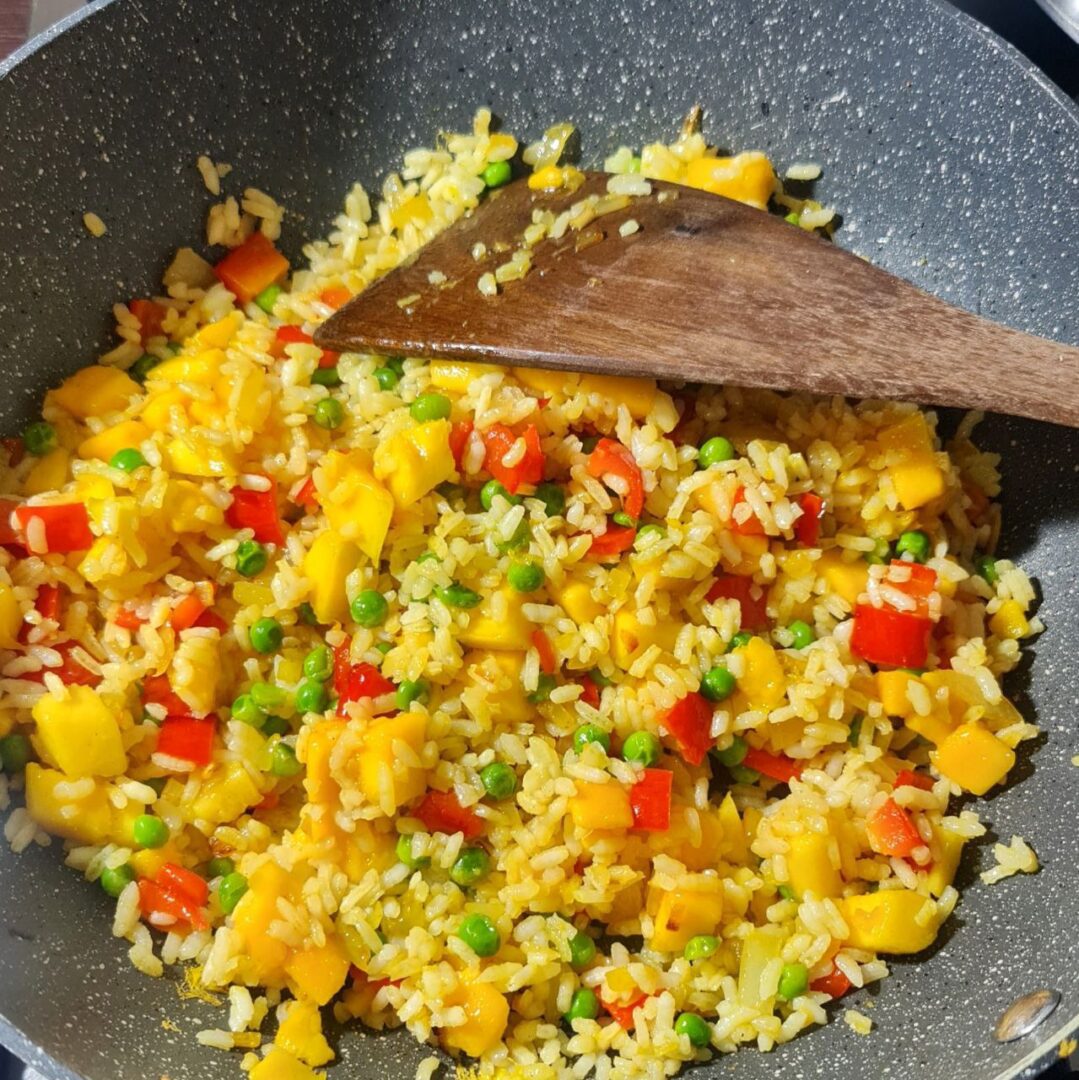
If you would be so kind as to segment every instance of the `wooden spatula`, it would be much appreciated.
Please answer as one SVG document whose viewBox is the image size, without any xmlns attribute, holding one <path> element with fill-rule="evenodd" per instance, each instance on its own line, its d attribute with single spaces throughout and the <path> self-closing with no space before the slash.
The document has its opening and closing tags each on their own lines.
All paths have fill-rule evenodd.
<svg viewBox="0 0 1079 1080">
<path fill-rule="evenodd" d="M 536 209 L 559 213 L 595 194 L 606 210 L 609 176 L 591 172 L 576 192 L 535 193 L 521 180 L 493 193 L 477 210 L 434 239 L 410 262 L 377 281 L 325 322 L 314 335 L 318 345 L 335 350 L 467 360 L 890 399 L 993 410 L 1079 427 L 1079 349 L 1015 331 L 956 308 L 777 217 L 698 190 L 658 182 L 624 206 L 530 249 L 531 268 L 523 279 L 500 284 L 496 295 L 483 295 L 477 282 L 511 260 Z"/>
</svg>

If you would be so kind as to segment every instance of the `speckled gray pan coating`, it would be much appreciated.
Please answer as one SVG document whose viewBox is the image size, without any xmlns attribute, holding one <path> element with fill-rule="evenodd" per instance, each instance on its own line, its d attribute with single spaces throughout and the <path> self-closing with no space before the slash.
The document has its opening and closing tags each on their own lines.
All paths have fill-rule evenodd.
<svg viewBox="0 0 1079 1080">
<path fill-rule="evenodd" d="M 200 152 L 235 165 L 234 186 L 252 184 L 278 195 L 290 209 L 283 242 L 295 257 L 302 239 L 322 234 L 352 179 L 375 181 L 405 147 L 430 141 L 436 128 L 466 125 L 475 105 L 487 102 L 515 131 L 533 134 L 553 119 L 574 118 L 593 161 L 620 142 L 667 137 L 691 103 L 704 103 L 709 136 L 732 147 L 762 147 L 783 164 L 808 158 L 825 166 L 820 189 L 844 214 L 840 242 L 947 298 L 1015 326 L 1079 344 L 1079 115 L 1014 52 L 950 9 L 925 0 L 860 5 L 838 0 L 688 3 L 501 0 L 495 3 L 176 0 L 152 4 L 127 0 L 99 8 L 14 66 L 0 82 L 0 347 L 5 378 L 0 427 L 16 429 L 46 387 L 90 360 L 106 338 L 109 304 L 153 288 L 170 250 L 199 236 L 208 198 L 192 165 Z M 996 834 L 1027 836 L 1045 864 L 1041 874 L 969 890 L 931 957 L 894 963 L 894 978 L 847 1001 L 874 1018 L 874 1034 L 861 1039 L 840 1021 L 765 1056 L 747 1050 L 693 1074 L 703 1078 L 1032 1076 L 1079 1011 L 1079 871 L 1076 858 L 1076 643 L 1079 639 L 1076 434 L 1029 423 L 993 421 L 982 437 L 1004 453 L 1006 531 L 1002 546 L 1040 580 L 1047 631 L 1036 647 L 1036 661 L 1010 685 L 1047 734 L 1022 760 L 1024 782 L 983 805 Z M 198 1028 L 224 1023 L 221 1012 L 179 1000 L 173 982 L 137 976 L 108 932 L 108 903 L 59 864 L 56 848 L 0 861 L 0 1036 L 51 1076 L 119 1080 L 196 1080 L 237 1075 L 236 1062 L 194 1043 Z M 343 1064 L 333 1076 L 407 1078 L 424 1052 L 404 1037 L 349 1035 L 339 1038 Z M 1064 1002 L 1040 1034 L 1003 1047 L 990 1039 L 997 1016 L 1014 997 L 1043 985 L 1060 989 Z M 110 230 L 93 241 L 79 222 L 87 208 L 100 213 Z M 966 883 L 992 860 L 983 846 L 963 869 Z"/>
</svg>

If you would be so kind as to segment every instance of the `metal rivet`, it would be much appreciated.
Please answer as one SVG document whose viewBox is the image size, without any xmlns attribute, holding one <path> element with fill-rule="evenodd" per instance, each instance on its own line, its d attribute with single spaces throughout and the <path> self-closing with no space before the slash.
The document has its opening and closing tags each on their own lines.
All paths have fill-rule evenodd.
<svg viewBox="0 0 1079 1080">
<path fill-rule="evenodd" d="M 1056 1009 L 1061 1000 L 1061 993 L 1052 989 L 1039 989 L 1018 999 L 1009 1006 L 998 1020 L 994 1033 L 997 1041 L 1006 1043 L 1016 1040 L 1032 1032 Z"/>
</svg>

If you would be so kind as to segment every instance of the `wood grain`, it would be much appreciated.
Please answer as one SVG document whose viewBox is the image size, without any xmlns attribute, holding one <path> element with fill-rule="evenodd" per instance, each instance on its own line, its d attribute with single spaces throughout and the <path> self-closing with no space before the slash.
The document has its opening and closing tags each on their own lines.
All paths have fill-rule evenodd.
<svg viewBox="0 0 1079 1080">
<path fill-rule="evenodd" d="M 708 193 L 653 181 L 653 193 L 558 240 L 543 240 L 534 251 L 533 271 L 522 281 L 507 283 L 495 297 L 483 297 L 475 286 L 480 275 L 509 259 L 509 249 L 474 261 L 473 244 L 517 246 L 536 205 L 558 211 L 590 193 L 604 193 L 608 177 L 589 173 L 585 185 L 573 194 L 537 195 L 521 180 L 509 185 L 423 248 L 412 261 L 373 284 L 323 324 L 314 337 L 325 348 L 604 372 L 980 408 L 1079 427 L 1079 350 L 997 325 L 938 300 L 896 277 L 776 217 Z M 617 229 L 627 219 L 637 220 L 641 230 L 623 239 Z M 447 284 L 437 287 L 427 280 L 431 270 L 446 274 Z M 417 293 L 420 297 L 403 308 L 398 301 Z"/>
</svg>

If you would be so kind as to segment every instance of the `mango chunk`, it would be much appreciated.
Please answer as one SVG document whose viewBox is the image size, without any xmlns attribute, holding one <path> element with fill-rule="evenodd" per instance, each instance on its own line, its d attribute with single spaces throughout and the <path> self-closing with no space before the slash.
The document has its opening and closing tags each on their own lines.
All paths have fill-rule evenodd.
<svg viewBox="0 0 1079 1080">
<path fill-rule="evenodd" d="M 953 831 L 945 829 L 935 829 L 934 834 L 940 853 L 927 873 L 927 884 L 931 895 L 939 898 L 945 889 L 952 884 L 960 863 L 965 839 Z"/>
<path fill-rule="evenodd" d="M 280 918 L 276 902 L 279 897 L 290 898 L 291 884 L 289 873 L 276 862 L 268 860 L 249 876 L 247 892 L 241 897 L 231 917 L 232 928 L 240 935 L 244 945 L 242 954 L 253 978 L 261 984 L 281 986 L 283 967 L 289 956 L 287 944 L 267 934 L 270 924 Z"/>
<path fill-rule="evenodd" d="M 235 464 L 230 453 L 224 447 L 189 434 L 183 437 L 172 438 L 165 446 L 165 456 L 171 471 L 190 476 L 209 478 L 225 476 L 236 472 Z"/>
<path fill-rule="evenodd" d="M 786 679 L 777 652 L 764 638 L 754 635 L 741 651 L 745 659 L 745 671 L 738 681 L 738 688 L 754 709 L 768 710 L 774 708 L 784 699 L 786 691 Z"/>
<path fill-rule="evenodd" d="M 306 1000 L 297 1000 L 292 1003 L 284 1020 L 279 1026 L 274 1041 L 276 1045 L 310 1066 L 325 1064 L 332 1060 L 335 1055 L 322 1033 L 320 1014 L 316 1005 Z"/>
<path fill-rule="evenodd" d="M 467 654 L 463 661 L 469 670 L 497 684 L 497 689 L 487 694 L 487 702 L 501 724 L 526 722 L 534 715 L 534 706 L 529 702 L 521 681 L 521 672 L 524 663 L 525 653 L 510 651 L 477 652 Z"/>
<path fill-rule="evenodd" d="M 853 608 L 860 594 L 866 590 L 868 579 L 868 565 L 862 560 L 851 562 L 844 561 L 838 552 L 826 552 L 818 562 L 819 572 L 824 578 L 829 589 L 838 595 Z"/>
<path fill-rule="evenodd" d="M 381 442 L 374 453 L 374 475 L 378 480 L 385 481 L 398 507 L 407 507 L 456 474 L 454 459 L 449 447 L 450 420 L 442 419 L 414 425 Z"/>
<path fill-rule="evenodd" d="M 829 837 L 818 833 L 803 833 L 790 838 L 787 859 L 789 882 L 799 900 L 811 891 L 817 898 L 837 897 L 842 894 L 843 882 L 839 872 L 833 865 L 828 855 Z"/>
<path fill-rule="evenodd" d="M 714 934 L 723 916 L 723 898 L 719 892 L 705 892 L 686 889 L 675 889 L 663 893 L 654 916 L 654 928 L 649 944 L 652 949 L 662 952 L 680 952 L 692 937 L 704 934 Z"/>
<path fill-rule="evenodd" d="M 934 911 L 927 920 L 921 914 L 927 903 L 933 903 L 925 896 L 912 890 L 895 889 L 846 898 L 837 902 L 839 909 L 850 930 L 846 943 L 852 947 L 880 953 L 899 954 L 914 954 L 928 948 L 934 940 L 940 924 L 940 917 Z"/>
<path fill-rule="evenodd" d="M 1015 763 L 1015 754 L 1008 746 L 980 724 L 972 722 L 963 724 L 944 738 L 931 758 L 940 773 L 967 791 L 981 796 L 1004 779 Z"/>
<path fill-rule="evenodd" d="M 945 489 L 945 479 L 944 474 L 931 455 L 919 455 L 906 462 L 892 467 L 889 471 L 900 505 L 905 509 L 909 510 L 921 507 L 941 496 Z"/>
<path fill-rule="evenodd" d="M 303 1063 L 287 1050 L 274 1046 L 267 1055 L 254 1066 L 248 1075 L 249 1080 L 325 1080 L 325 1072 L 316 1072 Z"/>
<path fill-rule="evenodd" d="M 611 644 L 611 657 L 615 664 L 624 670 L 628 670 L 639 656 L 654 644 L 662 650 L 669 652 L 674 648 L 680 627 L 676 622 L 662 620 L 651 626 L 640 622 L 635 611 L 623 608 L 614 614 Z"/>
<path fill-rule="evenodd" d="M 578 383 L 579 376 L 574 373 L 552 370 L 515 367 L 512 372 L 519 382 L 526 387 L 544 396 L 552 396 L 557 393 L 566 394 L 571 394 Z"/>
<path fill-rule="evenodd" d="M 587 394 L 599 394 L 608 402 L 625 405 L 632 416 L 637 419 L 645 419 L 651 411 L 658 391 L 655 380 L 643 378 L 592 374 L 581 374 L 578 385 L 580 392 Z"/>
<path fill-rule="evenodd" d="M 37 727 L 37 737 L 44 755 L 70 777 L 115 776 L 126 772 L 127 762 L 117 719 L 92 688 L 77 685 L 69 687 L 64 698 L 48 693 L 37 700 L 32 711 Z"/>
<path fill-rule="evenodd" d="M 126 407 L 130 399 L 141 393 L 141 387 L 124 372 L 116 368 L 93 365 L 80 370 L 66 380 L 50 394 L 52 401 L 77 418 L 84 419 L 91 416 L 99 416 L 120 410 Z"/>
<path fill-rule="evenodd" d="M 367 455 L 357 452 L 348 454 L 332 451 L 324 456 L 314 474 L 315 485 L 331 527 L 345 540 L 354 543 L 374 563 L 378 562 L 394 511 L 394 497 L 367 469 Z"/>
<path fill-rule="evenodd" d="M 293 953 L 285 963 L 284 968 L 300 997 L 319 1006 L 325 1005 L 342 987 L 348 974 L 350 962 L 340 939 L 331 935 L 322 947 L 312 947 Z"/>
<path fill-rule="evenodd" d="M 151 383 L 167 382 L 211 386 L 219 379 L 221 368 L 227 358 L 221 348 L 212 348 L 196 353 L 182 353 L 162 362 L 151 369 L 149 379 Z"/>
<path fill-rule="evenodd" d="M 878 696 L 887 715 L 906 719 L 913 714 L 913 708 L 908 697 L 907 689 L 910 682 L 917 681 L 917 677 L 906 671 L 899 670 L 879 671 L 875 674 Z"/>
<path fill-rule="evenodd" d="M 482 376 L 501 370 L 497 365 L 454 360 L 432 360 L 428 366 L 432 386 L 460 394 L 466 393 L 473 382 Z"/>
<path fill-rule="evenodd" d="M 140 417 L 144 424 L 155 432 L 168 430 L 172 421 L 175 410 L 179 410 L 178 417 L 183 418 L 185 405 L 187 398 L 183 391 L 177 388 L 164 389 L 156 389 L 148 395 L 140 410 Z"/>
<path fill-rule="evenodd" d="M 61 447 L 57 447 L 37 460 L 23 480 L 23 492 L 27 497 L 57 490 L 66 482 L 70 458 L 69 452 Z"/>
<path fill-rule="evenodd" d="M 762 981 L 766 968 L 775 960 L 781 956 L 784 939 L 783 931 L 773 925 L 753 929 L 742 941 L 738 977 L 738 999 L 740 1004 L 747 1007 L 758 1007 L 762 1001 L 767 1001 L 772 997 L 764 992 Z"/>
<path fill-rule="evenodd" d="M 25 773 L 26 805 L 31 817 L 49 833 L 85 844 L 104 844 L 109 840 L 113 818 L 113 809 L 104 785 L 97 783 L 91 793 L 76 800 L 57 795 L 56 785 L 71 783 L 71 777 L 59 771 L 32 762 L 27 765 Z"/>
<path fill-rule="evenodd" d="M 18 644 L 18 634 L 21 628 L 23 619 L 20 606 L 15 596 L 13 587 L 5 582 L 0 582 L 0 648 L 16 648 Z"/>
<path fill-rule="evenodd" d="M 146 424 L 138 420 L 125 420 L 106 429 L 100 433 L 83 440 L 78 447 L 78 455 L 85 459 L 97 459 L 108 462 L 117 451 L 130 447 L 138 447 L 150 434 L 150 429 Z"/>
<path fill-rule="evenodd" d="M 409 711 L 372 722 L 363 734 L 363 749 L 359 757 L 359 785 L 369 802 L 375 805 L 382 805 L 384 791 L 388 792 L 394 808 L 418 798 L 426 789 L 426 774 L 423 768 L 408 764 L 395 753 L 394 744 L 399 742 L 405 745 L 417 756 L 422 751 L 426 736 L 426 719 L 422 713 Z"/>
<path fill-rule="evenodd" d="M 776 177 L 770 161 L 766 155 L 759 151 L 746 151 L 732 157 L 704 157 L 691 162 L 687 166 L 684 181 L 688 186 L 700 189 L 738 201 L 759 209 L 765 209 L 776 187 Z"/>
<path fill-rule="evenodd" d="M 217 824 L 233 821 L 251 807 L 262 801 L 263 795 L 243 765 L 238 760 L 212 766 L 202 781 L 195 797 L 189 804 L 190 815 L 195 819 Z"/>
<path fill-rule="evenodd" d="M 1030 635 L 1030 625 L 1022 606 L 1016 600 L 1006 600 L 990 618 L 988 623 L 990 631 L 998 637 L 1008 639 L 1020 639 Z"/>
<path fill-rule="evenodd" d="M 593 622 L 605 611 L 605 607 L 592 597 L 591 586 L 585 581 L 566 578 L 559 587 L 548 582 L 548 591 L 552 597 L 577 624 Z"/>
<path fill-rule="evenodd" d="M 577 780 L 576 793 L 569 801 L 570 813 L 578 830 L 623 830 L 633 828 L 633 815 L 628 792 L 618 783 L 593 783 Z"/>
<path fill-rule="evenodd" d="M 345 588 L 345 578 L 358 565 L 359 549 L 331 528 L 318 535 L 305 556 L 303 567 L 310 584 L 309 600 L 319 621 L 325 623 L 339 622 L 346 618 L 348 610 L 348 600 Z"/>
<path fill-rule="evenodd" d="M 721 803 L 719 810 L 719 823 L 722 829 L 722 853 L 730 861 L 737 864 L 745 864 L 748 857 L 748 845 L 745 828 L 732 795 L 728 790 Z"/>
<path fill-rule="evenodd" d="M 516 592 L 510 586 L 504 586 L 484 597 L 480 605 L 470 613 L 468 626 L 459 634 L 459 641 L 466 647 L 480 649 L 525 651 L 530 647 L 533 624 L 523 615 L 522 606 L 527 600 L 526 596 Z M 501 613 L 496 614 L 496 604 Z"/>
<path fill-rule="evenodd" d="M 163 505 L 163 509 L 169 528 L 175 533 L 203 532 L 211 526 L 221 524 L 224 519 L 223 512 L 205 496 L 199 485 L 189 480 L 173 479 L 168 482 Z"/>
<path fill-rule="evenodd" d="M 442 1030 L 442 1039 L 447 1048 L 458 1050 L 472 1057 L 478 1057 L 497 1046 L 505 1031 L 509 1016 L 509 1005 L 504 996 L 489 983 L 471 982 L 461 986 L 447 998 L 446 1005 L 462 1007 L 467 1017 L 464 1024 Z"/>
</svg>

